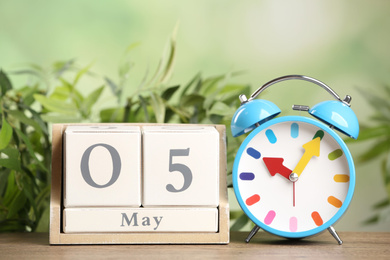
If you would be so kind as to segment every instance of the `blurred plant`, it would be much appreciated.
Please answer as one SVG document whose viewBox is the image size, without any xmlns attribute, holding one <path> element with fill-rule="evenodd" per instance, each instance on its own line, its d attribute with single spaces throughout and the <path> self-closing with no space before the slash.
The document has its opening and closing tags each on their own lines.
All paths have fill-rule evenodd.
<svg viewBox="0 0 390 260">
<path fill-rule="evenodd" d="M 103 84 L 84 97 L 78 89 L 79 81 L 87 74 L 92 74 L 90 71 L 92 64 L 80 69 L 75 66 L 75 60 L 71 60 L 66 62 L 58 62 L 54 64 L 52 73 L 49 73 L 54 76 L 56 87 L 52 90 L 50 90 L 50 84 L 46 91 L 42 91 L 42 93 L 37 93 L 33 96 L 36 101 L 42 105 L 41 113 L 44 120 L 51 123 L 82 122 L 92 121 L 92 108 L 101 95 L 105 87 Z M 65 79 L 66 75 L 69 79 Z"/>
<path fill-rule="evenodd" d="M 36 65 L 31 65 L 27 68 L 13 73 L 19 75 L 32 75 L 34 83 L 18 89 L 13 87 L 8 77 L 4 72 L 0 73 L 1 98 L 0 161 L 0 231 L 48 231 L 50 179 L 51 147 L 48 129 L 51 123 L 100 122 L 146 122 L 169 123 L 226 124 L 227 136 L 228 186 L 232 187 L 231 172 L 235 153 L 243 140 L 239 138 L 230 138 L 230 121 L 234 112 L 239 105 L 238 94 L 250 95 L 250 87 L 246 85 L 228 83 L 237 73 L 232 73 L 211 77 L 202 77 L 199 72 L 187 84 L 168 84 L 173 71 L 176 52 L 175 32 L 168 43 L 155 72 L 150 78 L 147 70 L 140 84 L 135 89 L 127 80 L 135 64 L 129 61 L 130 54 L 139 44 L 132 44 L 127 48 L 119 65 L 117 80 L 91 72 L 91 65 L 81 68 L 76 67 L 75 60 L 55 63 L 49 72 Z M 101 83 L 87 95 L 81 93 L 80 80 L 86 76 L 91 76 Z M 97 100 L 102 97 L 105 88 L 109 88 L 112 92 L 106 92 L 116 103 L 115 107 L 102 109 Z"/>
<path fill-rule="evenodd" d="M 362 126 L 358 139 L 353 142 L 358 142 L 371 141 L 373 142 L 372 146 L 359 157 L 357 161 L 360 163 L 364 163 L 376 159 L 381 159 L 381 172 L 383 181 L 387 194 L 387 198 L 377 203 L 373 207 L 374 211 L 376 211 L 375 215 L 365 221 L 366 224 L 372 224 L 380 221 L 389 220 L 390 208 L 390 101 L 390 87 L 386 85 L 383 89 L 384 93 L 382 95 L 378 95 L 359 89 L 362 94 L 369 103 L 375 110 L 375 114 L 371 117 L 372 125 L 368 126 Z"/>
<path fill-rule="evenodd" d="M 1 98 L 0 102 L 1 118 L 0 143 L 0 232 L 9 231 L 40 231 L 45 230 L 49 219 L 49 211 L 50 177 L 49 173 L 51 153 L 51 144 L 50 144 L 47 124 L 36 111 L 33 107 L 34 99 L 34 95 L 41 93 L 37 85 L 23 87 L 18 90 L 14 89 L 7 75 L 2 71 L 0 71 L 0 76 Z"/>
</svg>

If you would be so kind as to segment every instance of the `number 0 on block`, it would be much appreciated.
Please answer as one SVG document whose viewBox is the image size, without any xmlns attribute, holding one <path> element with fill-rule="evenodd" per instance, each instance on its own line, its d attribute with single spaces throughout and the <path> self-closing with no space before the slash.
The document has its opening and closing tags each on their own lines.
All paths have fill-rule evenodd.
<svg viewBox="0 0 390 260">
<path fill-rule="evenodd" d="M 65 186 L 64 201 L 64 207 L 71 207 L 94 206 L 118 206 L 139 207 L 141 204 L 140 185 L 141 173 L 141 159 L 140 155 L 141 143 L 141 132 L 139 127 L 133 126 L 112 126 L 108 127 L 88 126 L 69 126 L 65 133 L 65 144 L 64 182 Z"/>
</svg>

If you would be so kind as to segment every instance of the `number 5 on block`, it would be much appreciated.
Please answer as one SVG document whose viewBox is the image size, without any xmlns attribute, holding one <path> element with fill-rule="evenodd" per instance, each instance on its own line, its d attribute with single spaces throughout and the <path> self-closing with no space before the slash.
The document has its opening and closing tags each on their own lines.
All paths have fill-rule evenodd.
<svg viewBox="0 0 390 260">
<path fill-rule="evenodd" d="M 218 206 L 219 196 L 219 185 L 218 181 L 219 171 L 219 135 L 217 131 L 214 127 L 202 126 L 197 127 L 155 126 L 145 126 L 143 132 L 143 206 L 209 206 L 214 207 Z"/>
</svg>

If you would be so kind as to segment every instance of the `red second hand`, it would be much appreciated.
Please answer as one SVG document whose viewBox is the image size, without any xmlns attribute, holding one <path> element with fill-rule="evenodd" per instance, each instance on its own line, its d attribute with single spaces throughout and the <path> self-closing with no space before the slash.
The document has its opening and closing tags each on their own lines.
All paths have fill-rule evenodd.
<svg viewBox="0 0 390 260">
<path fill-rule="evenodd" d="M 295 207 L 295 182 L 293 182 L 293 207 Z"/>
</svg>

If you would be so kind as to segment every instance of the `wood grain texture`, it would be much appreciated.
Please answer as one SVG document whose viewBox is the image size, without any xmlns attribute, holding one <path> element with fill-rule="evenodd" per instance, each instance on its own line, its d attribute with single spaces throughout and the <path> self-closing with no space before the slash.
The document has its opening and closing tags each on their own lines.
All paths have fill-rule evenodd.
<svg viewBox="0 0 390 260">
<path fill-rule="evenodd" d="M 55 245 L 49 246 L 49 237 L 47 233 L 16 233 L 0 234 L 0 259 L 52 259 L 56 258 L 67 259 L 153 259 L 238 259 L 242 260 L 253 259 L 296 259 L 300 258 L 315 259 L 390 259 L 390 233 L 338 232 L 345 244 L 339 246 L 327 231 L 315 237 L 299 240 L 289 240 L 277 237 L 260 231 L 248 245 L 244 241 L 247 234 L 242 232 L 231 232 L 231 242 L 227 245 L 92 245 L 69 245 L 63 246 Z"/>
</svg>

